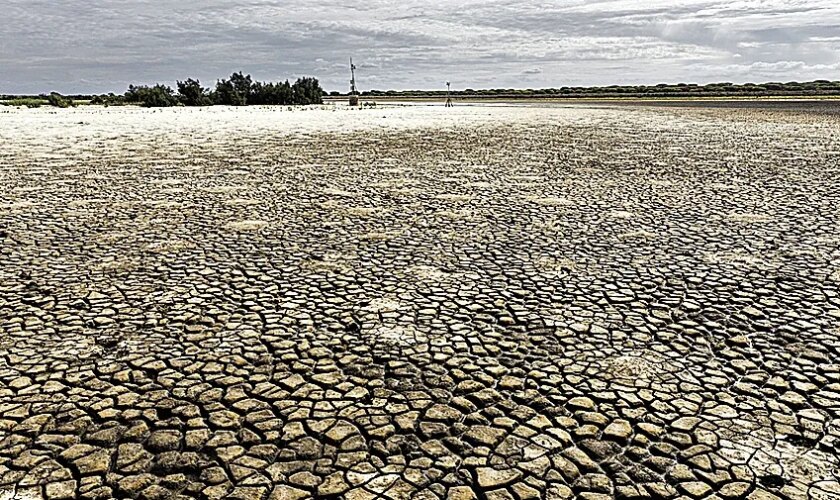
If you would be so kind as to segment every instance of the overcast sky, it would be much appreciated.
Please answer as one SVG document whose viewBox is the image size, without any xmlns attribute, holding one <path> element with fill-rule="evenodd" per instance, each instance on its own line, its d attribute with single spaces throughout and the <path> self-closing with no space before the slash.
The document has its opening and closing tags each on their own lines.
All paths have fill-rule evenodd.
<svg viewBox="0 0 840 500">
<path fill-rule="evenodd" d="M 359 68 L 357 78 L 361 89 L 430 89 L 443 87 L 451 79 L 454 88 L 522 88 L 670 82 L 840 80 L 840 1 L 836 0 L 469 0 L 449 1 L 387 0 L 271 1 L 247 0 L 3 0 L 0 15 L 0 93 L 79 92 L 121 92 L 131 83 L 173 82 L 195 76 L 208 85 L 240 68 L 258 79 L 271 80 L 307 75 L 319 77 L 327 90 L 348 90 L 348 57 L 353 56 Z"/>
</svg>

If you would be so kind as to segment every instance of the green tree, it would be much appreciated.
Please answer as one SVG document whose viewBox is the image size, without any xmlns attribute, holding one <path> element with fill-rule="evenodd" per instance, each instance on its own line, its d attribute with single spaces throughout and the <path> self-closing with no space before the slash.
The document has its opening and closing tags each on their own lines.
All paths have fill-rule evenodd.
<svg viewBox="0 0 840 500">
<path fill-rule="evenodd" d="M 171 87 L 160 84 L 154 85 L 154 87 L 130 85 L 124 97 L 126 102 L 140 104 L 145 107 L 169 107 L 178 105 L 179 101 Z"/>
<path fill-rule="evenodd" d="M 241 72 L 231 74 L 230 80 L 218 80 L 216 88 L 216 103 L 225 105 L 240 106 L 247 105 L 248 98 L 251 92 L 252 80 L 250 75 L 246 76 Z"/>
<path fill-rule="evenodd" d="M 202 87 L 199 81 L 190 78 L 185 81 L 177 81 L 178 97 L 181 103 L 186 106 L 207 106 L 213 104 L 208 93 L 208 90 Z"/>
<path fill-rule="evenodd" d="M 316 78 L 307 77 L 297 78 L 297 81 L 292 85 L 293 101 L 294 104 L 304 105 L 315 104 L 322 104 L 324 92 Z"/>
<path fill-rule="evenodd" d="M 251 91 L 248 101 L 249 104 L 267 105 L 286 105 L 292 103 L 292 91 L 288 81 L 281 83 L 276 83 L 270 82 L 266 83 L 260 82 L 256 82 L 252 84 Z"/>
</svg>

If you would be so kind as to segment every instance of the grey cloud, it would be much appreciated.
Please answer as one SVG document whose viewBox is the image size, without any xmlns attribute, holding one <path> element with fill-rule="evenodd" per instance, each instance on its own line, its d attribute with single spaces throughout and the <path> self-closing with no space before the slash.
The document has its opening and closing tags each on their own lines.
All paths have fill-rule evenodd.
<svg viewBox="0 0 840 500">
<path fill-rule="evenodd" d="M 347 90 L 347 60 L 352 54 L 359 68 L 358 80 L 362 88 L 440 88 L 450 79 L 455 88 L 580 85 L 585 84 L 780 80 L 836 78 L 840 55 L 840 8 L 834 0 L 646 0 L 555 1 L 521 0 L 404 1 L 397 5 L 389 0 L 311 2 L 307 4 L 264 0 L 213 0 L 172 3 L 164 0 L 93 0 L 86 2 L 63 0 L 7 0 L 0 26 L 0 93 L 122 91 L 128 83 L 168 82 L 193 76 L 207 84 L 240 68 L 260 79 L 290 78 L 310 74 L 320 77 L 326 89 Z"/>
</svg>

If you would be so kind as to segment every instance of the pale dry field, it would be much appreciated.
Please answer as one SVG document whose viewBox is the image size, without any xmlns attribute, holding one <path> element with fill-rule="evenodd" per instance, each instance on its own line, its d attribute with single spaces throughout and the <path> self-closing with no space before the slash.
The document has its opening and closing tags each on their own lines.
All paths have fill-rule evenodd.
<svg viewBox="0 0 840 500">
<path fill-rule="evenodd" d="M 84 107 L 61 111 L 0 109 L 0 498 L 470 499 L 671 498 L 831 499 L 840 497 L 840 121 L 837 113 L 817 110 L 496 105 L 468 107 L 386 107 L 358 112 L 340 108 L 154 109 Z"/>
</svg>

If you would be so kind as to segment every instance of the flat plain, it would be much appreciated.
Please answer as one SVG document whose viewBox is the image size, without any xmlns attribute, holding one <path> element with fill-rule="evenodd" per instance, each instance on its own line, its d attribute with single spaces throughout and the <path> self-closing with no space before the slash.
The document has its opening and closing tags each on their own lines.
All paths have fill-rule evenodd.
<svg viewBox="0 0 840 500">
<path fill-rule="evenodd" d="M 0 498 L 470 499 L 671 498 L 830 499 L 840 497 L 840 122 L 835 105 L 802 107 L 499 106 L 392 106 L 357 111 L 331 106 L 307 109 L 276 108 L 4 110 L 0 123 Z"/>
</svg>

